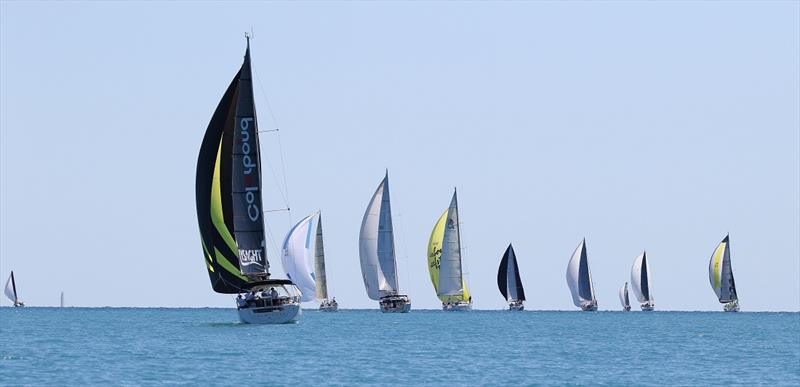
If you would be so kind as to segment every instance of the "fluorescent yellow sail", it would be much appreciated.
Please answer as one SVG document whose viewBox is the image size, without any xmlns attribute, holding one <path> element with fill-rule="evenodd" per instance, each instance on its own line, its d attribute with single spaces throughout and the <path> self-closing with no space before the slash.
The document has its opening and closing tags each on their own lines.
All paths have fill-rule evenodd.
<svg viewBox="0 0 800 387">
<path fill-rule="evenodd" d="M 435 290 L 438 295 L 438 287 L 439 275 L 440 259 L 442 252 L 442 246 L 446 221 L 448 216 L 448 210 L 445 210 L 436 223 L 432 231 L 427 249 L 428 265 L 431 280 Z M 470 297 L 465 281 L 462 277 L 462 282 L 463 294 L 456 296 L 438 296 L 442 302 L 452 301 L 450 302 L 468 301 Z"/>
</svg>

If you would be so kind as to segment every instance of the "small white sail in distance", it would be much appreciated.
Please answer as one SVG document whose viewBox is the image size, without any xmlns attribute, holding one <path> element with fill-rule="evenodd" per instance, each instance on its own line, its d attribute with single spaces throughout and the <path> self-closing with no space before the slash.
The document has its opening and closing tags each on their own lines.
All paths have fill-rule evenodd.
<svg viewBox="0 0 800 387">
<path fill-rule="evenodd" d="M 315 300 L 316 292 L 316 281 L 314 269 L 315 265 L 315 260 L 317 228 L 320 220 L 320 212 L 315 212 L 299 221 L 287 234 L 283 241 L 281 259 L 284 269 L 288 277 L 300 290 L 302 294 L 301 301 L 306 302 Z"/>
<path fill-rule="evenodd" d="M 619 296 L 621 304 L 624 308 L 629 308 L 630 304 L 628 294 L 628 282 L 625 282 L 623 286 L 619 289 Z"/>
<path fill-rule="evenodd" d="M 631 271 L 631 286 L 637 299 L 641 303 L 652 302 L 653 298 L 651 290 L 651 278 L 649 264 L 647 261 L 646 252 L 643 251 L 634 261 Z"/>
</svg>

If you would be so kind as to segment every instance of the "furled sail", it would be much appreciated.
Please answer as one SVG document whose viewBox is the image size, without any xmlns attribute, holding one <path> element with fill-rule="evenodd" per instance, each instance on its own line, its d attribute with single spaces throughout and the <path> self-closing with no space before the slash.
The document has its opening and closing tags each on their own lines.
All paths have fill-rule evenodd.
<svg viewBox="0 0 800 387">
<path fill-rule="evenodd" d="M 501 260 L 497 276 L 497 281 L 498 287 L 501 293 L 507 301 L 515 301 L 513 300 L 525 301 L 524 291 L 520 276 L 515 253 L 510 243 Z"/>
<path fill-rule="evenodd" d="M 399 289 L 396 266 L 389 188 L 388 172 L 376 190 L 365 212 L 361 226 L 359 240 L 359 250 L 362 274 L 365 286 L 369 297 L 374 300 L 378 300 L 383 297 L 397 294 Z"/>
<path fill-rule="evenodd" d="M 630 304 L 628 290 L 628 282 L 624 282 L 626 283 L 619 289 L 619 295 L 620 301 L 623 307 L 624 308 L 628 309 L 630 308 Z"/>
<path fill-rule="evenodd" d="M 710 283 L 718 298 L 720 303 L 727 303 L 733 301 L 738 300 L 731 264 L 729 244 L 729 236 L 726 236 L 717 247 L 711 257 L 709 265 L 709 277 Z"/>
<path fill-rule="evenodd" d="M 585 241 L 585 238 L 575 250 L 569 262 L 566 274 L 566 279 L 572 295 L 573 303 L 580 308 L 583 302 L 595 300 L 594 293 L 593 284 L 589 267 Z"/>
<path fill-rule="evenodd" d="M 649 266 L 647 261 L 646 252 L 642 252 L 634 261 L 631 272 L 631 286 L 637 299 L 640 303 L 651 302 L 653 301 L 651 290 L 651 280 Z"/>
<path fill-rule="evenodd" d="M 15 305 L 19 303 L 19 300 L 17 294 L 14 275 L 13 271 L 12 271 L 4 289 L 4 293 L 8 299 L 12 301 Z"/>
<path fill-rule="evenodd" d="M 430 238 L 427 252 L 430 277 L 438 296 L 442 302 L 452 302 L 469 301 L 470 295 L 462 272 L 460 240 L 460 232 L 458 222 L 458 213 L 456 192 L 454 192 L 450 206 L 440 217 L 434 227 Z"/>
<path fill-rule="evenodd" d="M 321 242 L 321 214 L 317 212 L 302 219 L 288 232 L 282 244 L 282 252 L 281 261 L 288 277 L 300 290 L 302 294 L 301 301 L 306 302 L 314 300 L 318 293 L 317 286 L 319 277 L 317 269 L 317 260 L 324 259 Z M 324 279 L 324 262 L 322 268 Z"/>
<path fill-rule="evenodd" d="M 214 290 L 221 293 L 237 293 L 247 289 L 250 282 L 269 277 L 269 264 L 266 255 L 262 206 L 261 201 L 260 152 L 255 108 L 253 98 L 249 40 L 243 64 L 225 92 L 212 117 L 202 142 L 198 158 L 196 180 L 196 205 L 202 245 L 208 272 Z"/>
</svg>

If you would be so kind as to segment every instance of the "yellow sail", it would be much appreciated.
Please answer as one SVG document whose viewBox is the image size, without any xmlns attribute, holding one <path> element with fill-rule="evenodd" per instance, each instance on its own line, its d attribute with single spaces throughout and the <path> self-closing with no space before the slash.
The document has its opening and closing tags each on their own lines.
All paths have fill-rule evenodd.
<svg viewBox="0 0 800 387">
<path fill-rule="evenodd" d="M 428 267 L 432 283 L 437 294 L 438 294 L 438 287 L 440 260 L 442 252 L 442 246 L 446 221 L 448 217 L 448 210 L 445 210 L 436 223 L 432 231 L 429 242 L 427 251 L 428 263 Z M 462 282 L 463 294 L 455 296 L 438 296 L 443 303 L 449 301 L 451 302 L 468 301 L 470 297 L 465 281 L 462 277 Z"/>
<path fill-rule="evenodd" d="M 723 242 L 718 245 L 716 250 L 713 255 L 713 285 L 715 289 L 721 289 L 721 280 L 722 262 L 726 244 L 727 243 Z"/>
</svg>

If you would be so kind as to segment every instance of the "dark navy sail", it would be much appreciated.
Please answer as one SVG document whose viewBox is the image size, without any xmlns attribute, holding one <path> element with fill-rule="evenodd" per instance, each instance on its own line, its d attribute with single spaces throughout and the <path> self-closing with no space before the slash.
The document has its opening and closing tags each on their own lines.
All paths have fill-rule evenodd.
<svg viewBox="0 0 800 387">
<path fill-rule="evenodd" d="M 257 125 L 253 95 L 249 42 L 239 77 L 239 91 L 237 97 L 232 149 L 233 163 L 232 185 L 234 236 L 237 246 L 240 267 L 242 274 L 251 277 L 267 277 L 269 267 L 266 254 L 263 213 L 261 195 L 261 165 Z"/>
<path fill-rule="evenodd" d="M 499 290 L 506 300 L 511 301 L 511 300 L 524 301 L 525 297 L 524 291 L 520 276 L 515 253 L 510 243 L 502 258 L 498 271 L 497 282 Z"/>
<path fill-rule="evenodd" d="M 648 267 L 647 262 L 646 253 L 643 253 L 641 268 L 641 291 L 643 296 L 646 301 L 650 301 L 650 292 L 648 278 L 649 280 L 647 269 Z"/>
<path fill-rule="evenodd" d="M 593 300 L 594 298 L 590 275 L 589 271 L 588 260 L 585 243 L 582 246 L 579 264 L 578 276 L 579 292 L 579 296 L 585 300 Z"/>
<path fill-rule="evenodd" d="M 239 293 L 250 288 L 254 280 L 264 278 L 268 267 L 264 246 L 263 219 L 261 200 L 260 162 L 255 113 L 253 103 L 249 48 L 249 43 L 243 65 L 226 90 L 213 115 L 204 136 L 198 157 L 196 179 L 196 201 L 198 221 L 206 266 L 214 291 L 222 293 Z"/>
</svg>

